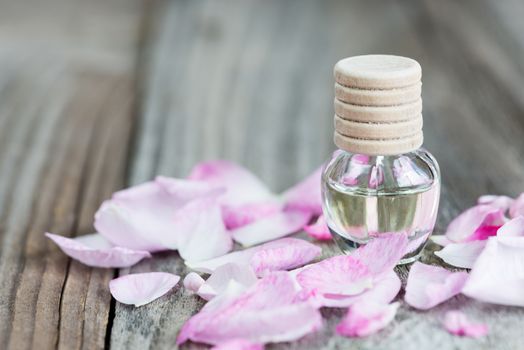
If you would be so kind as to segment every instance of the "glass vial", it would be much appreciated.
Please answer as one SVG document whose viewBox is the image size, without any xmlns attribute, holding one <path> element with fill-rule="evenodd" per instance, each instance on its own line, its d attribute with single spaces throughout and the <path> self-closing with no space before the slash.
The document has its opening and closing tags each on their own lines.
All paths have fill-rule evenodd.
<svg viewBox="0 0 524 350">
<path fill-rule="evenodd" d="M 408 248 L 400 263 L 410 263 L 418 258 L 431 234 L 436 221 L 440 192 L 440 171 L 435 158 L 426 150 L 421 147 L 423 139 L 422 128 L 421 71 L 420 66 L 416 61 L 404 57 L 384 55 L 368 55 L 347 58 L 338 62 L 335 67 L 335 143 L 339 148 L 325 164 L 322 176 L 323 209 L 327 224 L 336 242 L 343 251 L 347 253 L 383 234 L 406 233 L 409 240 Z"/>
</svg>

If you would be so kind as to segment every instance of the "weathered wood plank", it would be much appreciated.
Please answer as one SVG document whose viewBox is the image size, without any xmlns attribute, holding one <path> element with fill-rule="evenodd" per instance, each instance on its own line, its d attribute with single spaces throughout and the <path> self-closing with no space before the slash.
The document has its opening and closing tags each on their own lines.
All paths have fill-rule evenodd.
<svg viewBox="0 0 524 350">
<path fill-rule="evenodd" d="M 58 347 L 68 349 L 102 349 L 105 344 L 110 304 L 107 283 L 114 273 L 110 270 L 90 269 L 71 261 L 43 236 L 46 230 L 69 236 L 92 232 L 92 217 L 101 200 L 123 185 L 129 141 L 133 122 L 133 68 L 138 36 L 140 1 L 115 1 L 90 3 L 54 0 L 43 3 L 25 2 L 1 3 L 0 61 L 2 68 L 0 72 L 0 145 L 0 286 L 0 347 L 14 349 L 52 349 Z"/>
</svg>

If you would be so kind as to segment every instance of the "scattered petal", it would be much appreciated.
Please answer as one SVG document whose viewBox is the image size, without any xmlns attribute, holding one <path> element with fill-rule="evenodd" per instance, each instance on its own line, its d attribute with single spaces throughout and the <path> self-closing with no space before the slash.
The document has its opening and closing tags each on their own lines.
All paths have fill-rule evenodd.
<svg viewBox="0 0 524 350">
<path fill-rule="evenodd" d="M 196 293 L 201 286 L 205 283 L 205 280 L 198 274 L 194 272 L 189 272 L 186 276 L 183 281 L 184 288 L 189 291 L 193 293 Z"/>
<path fill-rule="evenodd" d="M 461 243 L 451 243 L 447 245 L 441 250 L 435 252 L 435 255 L 442 259 L 445 262 L 450 265 L 461 268 L 466 268 L 471 269 L 478 257 L 481 253 L 487 244 L 487 240 L 479 240 L 475 241 Z"/>
<path fill-rule="evenodd" d="M 321 215 L 314 224 L 305 226 L 304 229 L 306 233 L 313 238 L 324 241 L 327 240 L 332 240 L 332 237 L 324 217 L 325 216 Z"/>
<path fill-rule="evenodd" d="M 508 237 L 512 236 L 517 237 L 524 237 L 524 216 L 517 216 L 512 219 L 499 228 L 497 232 L 497 236 L 502 237 Z"/>
<path fill-rule="evenodd" d="M 509 214 L 511 218 L 514 218 L 518 216 L 524 216 L 524 192 L 517 197 L 511 205 L 509 209 Z"/>
<path fill-rule="evenodd" d="M 252 223 L 264 218 L 269 217 L 282 211 L 283 207 L 282 203 L 278 201 L 265 201 L 267 202 L 251 203 L 235 207 L 223 205 L 222 210 L 223 219 L 226 226 L 230 231 Z"/>
<path fill-rule="evenodd" d="M 235 252 L 216 258 L 199 262 L 186 262 L 187 266 L 194 270 L 206 273 L 211 273 L 219 267 L 228 263 L 234 263 L 242 265 L 250 265 L 259 277 L 273 271 L 286 270 L 295 268 L 306 264 L 320 255 L 322 249 L 304 240 L 295 238 L 284 238 L 244 250 Z"/>
<path fill-rule="evenodd" d="M 198 290 L 197 294 L 205 300 L 210 300 L 225 291 L 231 280 L 233 280 L 238 283 L 239 286 L 242 286 L 247 289 L 256 283 L 257 277 L 252 268 L 248 265 L 240 265 L 232 263 L 219 266 Z"/>
<path fill-rule="evenodd" d="M 346 296 L 357 295 L 372 287 L 372 276 L 367 266 L 357 259 L 352 256 L 341 255 L 343 256 L 336 256 L 306 267 L 296 276 L 298 283 L 307 291 L 315 291 L 324 295 L 339 295 Z"/>
<path fill-rule="evenodd" d="M 336 332 L 340 335 L 351 337 L 364 337 L 373 334 L 386 327 L 394 318 L 400 303 L 385 304 L 381 304 L 370 302 L 361 302 L 350 307 L 346 315 L 336 329 Z"/>
<path fill-rule="evenodd" d="M 322 169 L 318 168 L 314 172 L 301 182 L 296 185 L 285 192 L 283 196 L 287 209 L 302 211 L 312 215 L 317 216 L 322 214 L 321 189 L 321 173 Z"/>
<path fill-rule="evenodd" d="M 224 292 L 207 303 L 202 310 L 187 321 L 178 335 L 177 344 L 181 344 L 188 340 L 210 344 L 220 344 L 232 339 L 240 338 L 255 343 L 281 342 L 295 340 L 320 328 L 322 324 L 322 319 L 320 313 L 310 302 L 299 299 L 292 279 L 288 273 L 280 272 L 266 276 L 246 291 L 238 287 L 238 283 L 232 281 Z"/>
<path fill-rule="evenodd" d="M 478 258 L 473 267 L 469 277 L 462 291 L 463 294 L 475 299 L 486 302 L 503 305 L 524 306 L 524 238 L 520 237 L 503 236 L 489 238 L 487 245 Z"/>
<path fill-rule="evenodd" d="M 480 197 L 479 197 L 477 201 L 477 204 L 491 205 L 490 206 L 502 209 L 504 211 L 508 210 L 513 203 L 514 199 L 507 196 L 489 195 L 484 195 Z"/>
<path fill-rule="evenodd" d="M 55 242 L 65 254 L 76 260 L 88 266 L 110 268 L 119 268 L 132 266 L 142 259 L 151 257 L 150 253 L 146 251 L 133 250 L 114 246 L 102 236 L 99 234 L 91 234 L 73 238 L 74 239 L 48 233 L 45 235 Z"/>
<path fill-rule="evenodd" d="M 483 240 L 490 236 L 495 235 L 498 228 L 504 224 L 505 220 L 503 211 L 499 208 L 493 207 L 489 205 L 477 205 L 463 212 L 452 221 L 447 228 L 446 237 L 453 242 L 458 243 L 476 240 Z"/>
<path fill-rule="evenodd" d="M 286 210 L 256 221 L 248 225 L 230 231 L 234 240 L 245 246 L 250 246 L 274 240 L 298 231 L 308 223 L 311 218 L 311 214 L 307 212 L 298 210 Z"/>
<path fill-rule="evenodd" d="M 264 349 L 264 345 L 260 344 L 252 343 L 249 341 L 242 339 L 233 339 L 220 344 L 211 348 L 211 350 L 262 350 Z"/>
<path fill-rule="evenodd" d="M 443 322 L 445 329 L 450 333 L 459 336 L 464 336 L 476 338 L 484 336 L 488 334 L 488 326 L 484 324 L 473 323 L 469 321 L 465 314 L 460 311 L 454 310 L 446 312 Z"/>
<path fill-rule="evenodd" d="M 118 302 L 125 304 L 133 304 L 138 307 L 147 304 L 156 299 L 164 295 L 176 285 L 180 279 L 180 277 L 173 274 L 161 272 L 151 272 L 149 273 L 130 274 L 111 280 L 109 284 L 111 294 Z"/>
<path fill-rule="evenodd" d="M 378 275 L 393 269 L 405 254 L 409 241 L 405 232 L 399 233 L 383 233 L 372 239 L 369 243 L 353 252 L 351 256 L 365 264 L 373 275 Z"/>
<path fill-rule="evenodd" d="M 448 239 L 445 235 L 434 235 L 436 236 L 431 236 L 431 240 L 435 243 L 441 246 L 446 246 L 449 244 L 453 243 L 452 241 Z"/>
<path fill-rule="evenodd" d="M 467 272 L 451 272 L 442 267 L 427 265 L 416 261 L 412 266 L 408 277 L 406 289 L 405 300 L 412 307 L 423 310 L 429 309 L 443 302 L 460 293 L 468 277 Z"/>
</svg>

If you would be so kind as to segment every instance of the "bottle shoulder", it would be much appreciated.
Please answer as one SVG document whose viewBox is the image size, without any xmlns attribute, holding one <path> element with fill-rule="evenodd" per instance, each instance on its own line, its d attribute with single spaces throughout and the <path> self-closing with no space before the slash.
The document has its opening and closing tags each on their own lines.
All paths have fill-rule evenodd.
<svg viewBox="0 0 524 350">
<path fill-rule="evenodd" d="M 377 156 L 350 153 L 342 150 L 336 150 L 325 164 L 322 175 L 323 186 L 330 186 L 338 191 L 366 195 L 397 195 L 401 193 L 411 193 L 422 192 L 440 184 L 440 169 L 434 156 L 425 149 L 421 148 L 411 152 L 397 155 Z"/>
</svg>

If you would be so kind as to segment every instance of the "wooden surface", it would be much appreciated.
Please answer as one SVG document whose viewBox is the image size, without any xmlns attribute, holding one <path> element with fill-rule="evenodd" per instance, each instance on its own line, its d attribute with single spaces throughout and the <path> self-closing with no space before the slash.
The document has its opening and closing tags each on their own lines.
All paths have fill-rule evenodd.
<svg viewBox="0 0 524 350">
<path fill-rule="evenodd" d="M 205 159 L 224 158 L 239 162 L 261 177 L 274 191 L 282 191 L 306 175 L 327 158 L 331 149 L 333 82 L 332 67 L 339 58 L 364 53 L 394 53 L 417 58 L 423 67 L 423 82 L 425 146 L 438 158 L 444 179 L 437 231 L 441 233 L 450 219 L 484 193 L 516 195 L 524 190 L 524 2 L 516 0 L 418 1 L 348 1 L 276 0 L 270 1 L 50 0 L 42 1 L 0 1 L 0 349 L 102 349 L 172 349 L 180 326 L 204 304 L 179 288 L 145 307 L 135 308 L 110 301 L 107 283 L 114 275 L 142 271 L 187 272 L 176 253 L 162 253 L 129 269 L 114 271 L 88 268 L 67 258 L 42 234 L 46 231 L 71 236 L 92 232 L 92 217 L 99 204 L 118 188 L 146 181 L 156 175 L 185 176 L 194 163 Z M 293 343 L 270 345 L 271 349 L 516 349 L 524 345 L 524 310 L 478 303 L 461 296 L 428 312 L 418 312 L 403 304 L 393 324 L 373 337 L 357 340 L 335 336 L 332 330 L 344 312 L 336 309 L 323 311 L 327 323 L 322 331 Z M 490 335 L 480 341 L 449 336 L 438 323 L 445 310 L 459 307 L 491 327 Z M 435 246 L 429 246 L 423 260 L 440 263 L 431 253 Z M 334 254 L 334 247 L 324 244 L 324 255 Z M 401 268 L 397 270 L 404 278 L 408 270 Z M 183 349 L 202 348 L 188 343 Z"/>
</svg>

